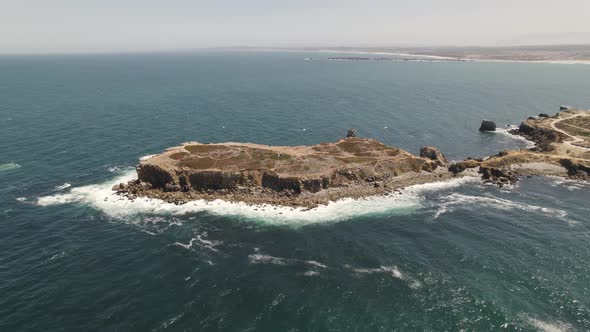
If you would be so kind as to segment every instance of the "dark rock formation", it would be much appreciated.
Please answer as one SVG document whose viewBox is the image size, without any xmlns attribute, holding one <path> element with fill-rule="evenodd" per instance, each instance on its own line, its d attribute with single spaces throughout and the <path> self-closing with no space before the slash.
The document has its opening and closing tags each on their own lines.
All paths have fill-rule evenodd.
<svg viewBox="0 0 590 332">
<path fill-rule="evenodd" d="M 496 123 L 492 121 L 486 120 L 482 120 L 481 127 L 480 125 L 479 131 L 496 131 Z"/>
<path fill-rule="evenodd" d="M 470 159 L 469 160 L 465 160 L 460 162 L 455 163 L 449 166 L 448 170 L 453 173 L 456 174 L 460 173 L 464 171 L 469 168 L 475 168 L 480 166 L 482 161 Z"/>
<path fill-rule="evenodd" d="M 482 174 L 482 179 L 487 182 L 490 182 L 496 184 L 501 187 L 501 186 L 518 182 L 518 176 L 512 172 L 501 168 L 485 167 L 480 167 L 479 173 Z"/>
<path fill-rule="evenodd" d="M 586 178 L 590 176 L 590 167 L 584 165 L 580 163 L 574 162 L 573 160 L 564 158 L 564 159 L 559 160 L 559 163 L 568 171 L 568 175 L 571 177 L 578 178 Z"/>
<path fill-rule="evenodd" d="M 278 191 L 289 190 L 295 193 L 300 193 L 302 190 L 302 179 L 295 177 L 280 177 L 279 175 L 268 172 L 262 176 L 262 186 L 268 188 Z"/>
<path fill-rule="evenodd" d="M 346 136 L 347 138 L 356 137 L 356 133 L 357 133 L 356 129 L 349 129 Z"/>
<path fill-rule="evenodd" d="M 193 171 L 185 175 L 183 178 L 187 178 L 191 188 L 198 190 L 209 190 L 232 189 L 236 188 L 240 185 L 245 185 L 247 182 L 248 174 L 242 173 L 218 171 L 213 171 L 205 170 L 203 171 Z M 185 186 L 187 185 L 186 180 L 182 182 Z"/>
<path fill-rule="evenodd" d="M 138 178 L 142 180 L 151 184 L 155 188 L 163 188 L 168 183 L 173 182 L 173 178 L 171 174 L 158 165 L 148 164 L 139 164 L 136 169 L 137 170 Z"/>
<path fill-rule="evenodd" d="M 540 113 L 538 116 L 541 118 L 550 118 L 551 116 L 547 114 L 543 113 Z"/>
<path fill-rule="evenodd" d="M 425 146 L 420 149 L 420 157 L 425 158 L 432 160 L 436 162 L 438 166 L 444 166 L 448 164 L 448 162 L 445 156 L 441 153 L 439 149 L 434 147 L 429 146 Z"/>
<path fill-rule="evenodd" d="M 550 143 L 559 143 L 563 141 L 563 135 L 559 132 L 552 129 L 536 125 L 535 124 L 535 120 L 528 120 L 521 123 L 517 131 L 513 132 L 516 134 L 521 135 L 525 137 L 530 140 L 534 141 L 537 145 L 534 149 L 535 151 L 548 152 L 554 150 Z"/>
</svg>

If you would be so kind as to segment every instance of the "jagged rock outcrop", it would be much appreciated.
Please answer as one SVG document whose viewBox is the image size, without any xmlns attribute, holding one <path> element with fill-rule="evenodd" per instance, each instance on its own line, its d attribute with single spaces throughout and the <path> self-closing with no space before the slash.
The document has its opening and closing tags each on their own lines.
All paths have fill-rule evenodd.
<svg viewBox="0 0 590 332">
<path fill-rule="evenodd" d="M 420 157 L 429 159 L 435 161 L 438 166 L 445 166 L 449 163 L 448 162 L 445 156 L 440 151 L 438 148 L 430 146 L 425 146 L 420 148 Z"/>
<path fill-rule="evenodd" d="M 481 160 L 468 159 L 460 162 L 455 163 L 449 166 L 448 170 L 454 174 L 457 174 L 462 172 L 466 170 L 466 169 L 475 168 L 480 166 L 482 162 Z"/>
<path fill-rule="evenodd" d="M 578 162 L 568 159 L 564 158 L 559 160 L 559 162 L 567 171 L 569 176 L 575 178 L 583 179 L 587 179 L 590 175 L 590 167 Z"/>
<path fill-rule="evenodd" d="M 479 130 L 480 131 L 496 131 L 496 123 L 493 121 L 486 120 L 482 120 Z"/>
<path fill-rule="evenodd" d="M 478 173 L 482 174 L 482 179 L 487 182 L 490 182 L 496 184 L 501 187 L 501 186 L 518 182 L 518 176 L 514 173 L 508 170 L 499 168 L 487 167 L 481 166 Z"/>
<path fill-rule="evenodd" d="M 347 138 L 356 137 L 356 133 L 357 133 L 356 129 L 349 129 L 346 136 Z"/>
<path fill-rule="evenodd" d="M 559 143 L 563 141 L 563 134 L 548 127 L 542 125 L 542 120 L 536 119 L 528 119 L 521 123 L 517 131 L 512 131 L 512 133 L 523 136 L 537 144 L 535 150 L 543 152 L 549 152 L 553 150 L 551 143 Z"/>
</svg>

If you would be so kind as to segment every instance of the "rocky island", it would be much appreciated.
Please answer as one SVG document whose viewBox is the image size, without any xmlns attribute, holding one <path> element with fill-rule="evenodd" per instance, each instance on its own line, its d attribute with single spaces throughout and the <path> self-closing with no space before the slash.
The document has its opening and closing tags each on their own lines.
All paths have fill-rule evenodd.
<svg viewBox="0 0 590 332">
<path fill-rule="evenodd" d="M 454 177 L 480 174 L 483 179 L 501 186 L 515 182 L 521 175 L 561 175 L 588 181 L 590 173 L 590 112 L 565 109 L 554 116 L 544 114 L 524 121 L 513 133 L 534 141 L 536 145 L 531 149 L 503 151 L 493 156 L 482 159 L 469 159 L 451 164 L 437 148 L 426 146 L 421 148 L 418 156 L 398 148 L 388 146 L 374 139 L 356 137 L 356 131 L 349 130 L 347 137 L 332 143 L 326 143 L 310 146 L 272 146 L 248 143 L 224 143 L 208 144 L 189 142 L 141 161 L 137 168 L 138 179 L 114 186 L 113 190 L 132 199 L 139 197 L 156 198 L 180 204 L 199 199 L 211 200 L 218 199 L 255 204 L 267 204 L 310 208 L 344 198 L 357 198 L 394 193 L 400 188 L 411 185 L 445 180 Z M 495 130 L 495 126 L 485 119 L 480 130 Z"/>
</svg>

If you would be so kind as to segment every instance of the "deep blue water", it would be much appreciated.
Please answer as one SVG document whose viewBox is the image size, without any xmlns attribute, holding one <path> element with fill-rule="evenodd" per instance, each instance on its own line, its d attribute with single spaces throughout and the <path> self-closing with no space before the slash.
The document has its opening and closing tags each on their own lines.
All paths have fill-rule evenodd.
<svg viewBox="0 0 590 332">
<path fill-rule="evenodd" d="M 524 178 L 515 188 L 501 189 L 472 180 L 409 188 L 402 196 L 346 202 L 306 212 L 268 207 L 257 209 L 220 203 L 176 207 L 165 204 L 109 200 L 110 184 L 131 176 L 139 158 L 189 140 L 208 142 L 238 141 L 280 145 L 304 145 L 336 140 L 353 126 L 361 136 L 372 137 L 416 153 L 421 145 L 436 145 L 451 159 L 489 155 L 503 149 L 521 147 L 526 144 L 502 133 L 482 134 L 476 131 L 483 117 L 501 124 L 518 124 L 523 118 L 540 113 L 554 113 L 559 104 L 590 108 L 590 66 L 516 63 L 433 63 L 328 61 L 329 54 L 262 52 L 172 54 L 0 56 L 0 331 L 122 330 L 265 331 L 517 330 L 521 331 L 590 330 L 590 191 L 587 185 L 545 177 Z"/>
</svg>

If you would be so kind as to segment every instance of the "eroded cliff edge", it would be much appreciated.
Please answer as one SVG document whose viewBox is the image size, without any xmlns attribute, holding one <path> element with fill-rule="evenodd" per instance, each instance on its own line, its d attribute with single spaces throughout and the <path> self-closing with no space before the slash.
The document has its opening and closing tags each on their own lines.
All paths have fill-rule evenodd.
<svg viewBox="0 0 590 332">
<path fill-rule="evenodd" d="M 352 136 L 333 143 L 324 143 L 312 146 L 273 146 L 245 143 L 203 144 L 192 142 L 168 149 L 163 153 L 141 161 L 137 168 L 138 180 L 115 186 L 114 190 L 131 197 L 144 196 L 163 199 L 170 202 L 181 203 L 196 199 L 220 199 L 258 204 L 272 204 L 292 206 L 312 207 L 346 197 L 356 198 L 387 193 L 402 186 L 433 181 L 453 176 L 447 171 L 448 161 L 434 146 L 421 148 L 421 155 L 417 156 L 398 148 L 387 146 L 377 140 Z"/>
<path fill-rule="evenodd" d="M 332 143 L 324 143 L 312 146 L 273 146 L 245 143 L 204 144 L 192 142 L 168 149 L 163 153 L 141 161 L 137 168 L 138 179 L 125 184 L 116 185 L 113 190 L 132 199 L 139 197 L 156 198 L 179 204 L 198 199 L 212 200 L 219 199 L 257 204 L 268 204 L 310 208 L 344 198 L 357 198 L 376 195 L 395 194 L 398 189 L 411 185 L 445 180 L 454 177 L 480 174 L 484 180 L 501 186 L 516 182 L 522 175 L 557 175 L 588 181 L 590 174 L 590 111 L 566 110 L 553 116 L 542 114 L 538 117 L 526 119 L 512 134 L 523 136 L 535 142 L 535 147 L 529 149 L 502 151 L 496 155 L 481 159 L 469 159 L 451 164 L 436 147 L 423 147 L 418 156 L 372 139 L 355 137 L 355 131 L 349 131 L 348 137 Z"/>
</svg>

